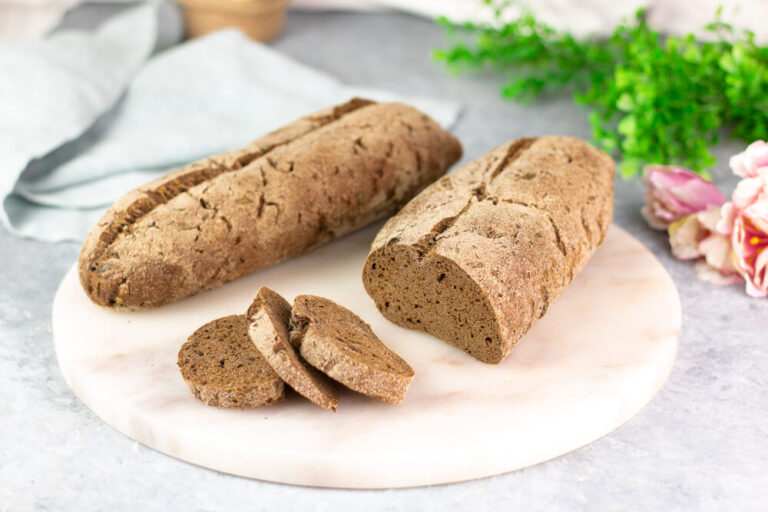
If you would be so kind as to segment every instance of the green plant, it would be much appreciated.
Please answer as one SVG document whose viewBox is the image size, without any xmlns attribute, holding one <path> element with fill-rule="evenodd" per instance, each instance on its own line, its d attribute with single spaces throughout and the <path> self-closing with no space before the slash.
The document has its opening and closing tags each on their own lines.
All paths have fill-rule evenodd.
<svg viewBox="0 0 768 512">
<path fill-rule="evenodd" d="M 501 93 L 505 98 L 525 102 L 544 94 L 571 90 L 576 102 L 591 108 L 589 116 L 595 143 L 614 155 L 622 158 L 619 169 L 624 178 L 635 176 L 645 163 L 682 164 L 704 174 L 716 161 L 709 149 L 717 142 L 723 128 L 729 129 L 732 136 L 748 141 L 768 138 L 768 47 L 759 47 L 750 31 L 738 34 L 728 25 L 720 21 L 720 11 L 707 29 L 718 37 L 714 42 L 698 41 L 691 35 L 680 37 L 663 37 L 647 25 L 644 11 L 640 10 L 631 22 L 620 25 L 609 38 L 581 40 L 543 24 L 529 13 L 509 22 L 502 21 L 508 2 L 499 4 L 484 0 L 494 10 L 495 22 L 488 25 L 454 23 L 444 18 L 437 20 L 456 41 L 451 48 L 434 50 L 434 58 L 456 71 L 489 67 L 510 73 Z"/>
</svg>

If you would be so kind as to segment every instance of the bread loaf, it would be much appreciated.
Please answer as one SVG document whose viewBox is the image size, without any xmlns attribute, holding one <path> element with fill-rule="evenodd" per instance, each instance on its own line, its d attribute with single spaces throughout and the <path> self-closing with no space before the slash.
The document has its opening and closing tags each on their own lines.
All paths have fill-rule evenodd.
<svg viewBox="0 0 768 512">
<path fill-rule="evenodd" d="M 325 298 L 308 295 L 300 295 L 295 298 L 290 323 L 291 342 L 298 347 L 303 358 L 317 369 L 353 390 L 389 403 L 397 404 L 402 402 L 414 377 L 414 371 L 406 362 L 381 342 L 367 323 L 345 308 Z"/>
<path fill-rule="evenodd" d="M 116 202 L 92 230 L 83 246 L 79 261 L 79 278 L 84 289 L 93 302 L 109 308 L 133 310 L 160 306 L 217 286 L 296 255 L 391 214 L 444 172 L 460 157 L 461 149 L 457 140 L 426 115 L 410 106 L 394 103 L 379 104 L 355 98 L 349 102 L 300 119 L 254 141 L 242 149 L 221 154 L 178 169 L 131 192 Z"/>
<path fill-rule="evenodd" d="M 363 271 L 363 284 L 383 315 L 400 326 L 427 332 L 487 363 L 499 363 L 574 278 L 603 239 L 612 220 L 614 164 L 609 156 L 578 139 L 559 135 L 534 138 L 521 138 L 499 147 L 429 186 L 384 225 L 373 243 Z"/>
</svg>

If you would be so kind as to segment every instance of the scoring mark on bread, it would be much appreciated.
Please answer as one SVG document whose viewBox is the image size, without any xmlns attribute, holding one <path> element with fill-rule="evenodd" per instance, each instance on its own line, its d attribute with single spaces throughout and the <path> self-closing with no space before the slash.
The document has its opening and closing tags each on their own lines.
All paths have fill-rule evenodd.
<svg viewBox="0 0 768 512">
<path fill-rule="evenodd" d="M 499 174 L 506 169 L 537 141 L 538 137 L 521 138 L 510 144 L 504 156 L 485 178 L 485 181 L 472 188 L 470 196 L 466 203 L 456 215 L 443 218 L 433 226 L 429 233 L 421 238 L 416 245 L 420 261 L 433 249 L 440 235 L 446 231 L 476 203 L 487 200 L 497 205 L 500 200 L 509 203 L 517 204 L 540 211 L 546 215 L 554 230 L 558 248 L 565 257 L 567 251 L 560 237 L 559 230 L 551 216 L 537 206 L 517 201 L 501 199 L 492 194 L 488 194 L 488 187 Z M 449 176 L 439 180 L 446 190 L 453 190 L 453 184 Z M 487 236 L 494 238 L 503 237 L 499 233 L 498 236 Z M 390 241 L 388 245 L 396 242 Z"/>
<path fill-rule="evenodd" d="M 505 155 L 500 162 L 491 173 L 489 177 L 489 181 L 493 180 L 503 171 L 523 154 L 537 139 L 536 137 L 526 138 L 525 137 L 516 140 L 512 143 L 510 145 Z"/>
<path fill-rule="evenodd" d="M 239 170 L 271 152 L 277 147 L 288 144 L 305 135 L 341 118 L 346 114 L 373 103 L 368 100 L 354 98 L 345 104 L 335 107 L 331 115 L 320 118 L 314 118 L 315 123 L 309 131 L 276 144 L 263 146 L 238 157 L 231 166 L 227 166 L 216 160 L 212 159 L 208 162 L 208 166 L 182 174 L 152 189 L 141 190 L 145 196 L 136 200 L 123 210 L 115 213 L 114 218 L 101 234 L 89 268 L 93 272 L 98 267 L 98 263 L 105 255 L 109 248 L 121 234 L 125 233 L 143 217 L 159 206 L 168 202 L 175 197 L 187 192 L 195 186 L 213 179 L 222 174 Z M 268 163 L 274 168 L 277 164 L 267 156 Z M 232 226 L 227 219 L 222 218 L 230 231 Z M 262 180 L 266 185 L 266 178 L 262 171 Z"/>
</svg>

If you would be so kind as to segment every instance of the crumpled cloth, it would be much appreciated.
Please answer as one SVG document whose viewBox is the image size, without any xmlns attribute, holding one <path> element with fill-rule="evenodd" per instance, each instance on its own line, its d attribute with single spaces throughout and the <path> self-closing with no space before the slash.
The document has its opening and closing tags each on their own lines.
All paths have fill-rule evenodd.
<svg viewBox="0 0 768 512">
<path fill-rule="evenodd" d="M 124 13 L 92 33 L 57 33 L 47 39 L 0 46 L 0 69 L 10 71 L 0 75 L 0 219 L 13 234 L 47 241 L 82 240 L 109 204 L 129 190 L 183 164 L 244 145 L 251 140 L 309 112 L 358 96 L 384 101 L 405 101 L 423 110 L 448 128 L 458 117 L 459 105 L 427 98 L 403 97 L 373 88 L 344 85 L 332 77 L 301 64 L 235 31 L 225 30 L 178 46 L 159 54 L 140 67 L 153 50 L 157 28 L 156 6 L 146 5 Z"/>
</svg>

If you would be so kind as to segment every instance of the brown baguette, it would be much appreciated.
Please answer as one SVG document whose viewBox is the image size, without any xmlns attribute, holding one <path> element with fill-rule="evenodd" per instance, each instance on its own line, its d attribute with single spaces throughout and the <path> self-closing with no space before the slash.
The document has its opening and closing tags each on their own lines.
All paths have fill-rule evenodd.
<svg viewBox="0 0 768 512">
<path fill-rule="evenodd" d="M 373 243 L 363 271 L 364 286 L 384 316 L 400 326 L 427 332 L 487 363 L 499 363 L 574 278 L 603 239 L 612 220 L 614 164 L 609 156 L 576 138 L 556 136 L 519 139 L 499 147 L 428 187 L 385 224 Z"/>
<path fill-rule="evenodd" d="M 161 306 L 204 291 L 299 254 L 391 214 L 431 182 L 443 174 L 462 154 L 458 141 L 426 115 L 409 106 L 395 103 L 377 104 L 367 100 L 357 99 L 300 119 L 251 143 L 246 147 L 190 164 L 131 192 L 116 202 L 89 234 L 80 253 L 79 278 L 88 296 L 97 304 L 114 309 L 134 310 Z"/>
</svg>

